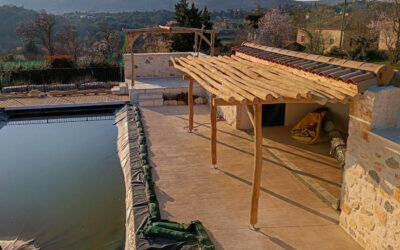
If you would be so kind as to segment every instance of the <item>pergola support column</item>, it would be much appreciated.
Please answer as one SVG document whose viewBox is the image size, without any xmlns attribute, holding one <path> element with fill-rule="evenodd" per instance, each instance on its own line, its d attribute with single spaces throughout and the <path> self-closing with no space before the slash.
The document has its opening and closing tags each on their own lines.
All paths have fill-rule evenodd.
<svg viewBox="0 0 400 250">
<path fill-rule="evenodd" d="M 189 128 L 188 132 L 191 133 L 193 132 L 193 125 L 194 111 L 193 94 L 193 82 L 194 82 L 193 78 L 190 78 L 189 80 L 188 97 L 189 115 Z"/>
<path fill-rule="evenodd" d="M 134 54 L 134 48 L 132 45 L 131 54 L 131 86 L 134 87 L 135 75 L 135 69 Z"/>
<path fill-rule="evenodd" d="M 217 142 L 216 138 L 217 134 L 217 123 L 216 125 L 217 119 L 217 107 L 215 101 L 216 97 L 213 93 L 211 96 L 210 110 L 211 118 L 211 149 L 212 163 L 212 167 L 215 169 L 217 169 Z"/>
<path fill-rule="evenodd" d="M 253 230 L 258 221 L 258 206 L 260 189 L 262 168 L 262 104 L 259 103 L 254 105 L 254 168 L 252 189 L 251 204 L 250 225 Z"/>
</svg>

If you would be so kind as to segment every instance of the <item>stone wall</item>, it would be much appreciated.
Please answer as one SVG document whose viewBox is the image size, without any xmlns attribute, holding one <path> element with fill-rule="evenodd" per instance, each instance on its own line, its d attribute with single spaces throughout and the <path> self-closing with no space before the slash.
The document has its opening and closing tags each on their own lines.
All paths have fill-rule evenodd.
<svg viewBox="0 0 400 250">
<path fill-rule="evenodd" d="M 341 227 L 353 237 L 359 244 L 367 249 L 400 249 L 400 141 L 400 129 L 398 124 L 400 108 L 400 89 L 392 87 L 375 88 L 367 90 L 363 97 L 351 104 L 350 113 L 349 135 L 343 181 L 340 220 Z"/>
<path fill-rule="evenodd" d="M 194 53 L 188 52 L 173 52 L 171 53 L 140 53 L 134 54 L 135 60 L 135 76 L 139 78 L 142 77 L 156 78 L 173 77 L 181 77 L 183 73 L 169 65 L 170 57 L 185 57 Z M 131 54 L 124 54 L 124 63 L 125 79 L 131 79 Z"/>
</svg>

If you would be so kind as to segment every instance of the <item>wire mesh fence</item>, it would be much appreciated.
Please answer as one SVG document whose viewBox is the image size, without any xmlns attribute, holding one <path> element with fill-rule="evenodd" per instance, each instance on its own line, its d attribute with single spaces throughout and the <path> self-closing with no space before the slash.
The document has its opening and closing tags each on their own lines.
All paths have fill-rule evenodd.
<svg viewBox="0 0 400 250">
<path fill-rule="evenodd" d="M 124 81 L 124 72 L 123 67 L 117 66 L 115 67 L 78 68 L 43 69 L 36 69 L 12 71 L 0 71 L 0 89 L 2 93 L 21 92 L 29 91 L 33 89 L 37 89 L 44 92 L 54 90 L 82 90 L 87 89 L 110 88 L 113 86 L 112 82 L 119 82 Z"/>
</svg>

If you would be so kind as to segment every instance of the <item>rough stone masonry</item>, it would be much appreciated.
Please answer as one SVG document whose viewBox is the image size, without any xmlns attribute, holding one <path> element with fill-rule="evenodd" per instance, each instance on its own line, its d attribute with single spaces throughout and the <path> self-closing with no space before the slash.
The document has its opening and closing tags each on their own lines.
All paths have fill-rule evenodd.
<svg viewBox="0 0 400 250">
<path fill-rule="evenodd" d="M 362 98 L 354 101 L 351 105 L 348 144 L 342 190 L 340 225 L 347 232 L 361 245 L 367 249 L 400 249 L 400 129 L 398 124 L 400 108 L 400 88 L 390 87 L 374 87 L 365 92 Z"/>
</svg>

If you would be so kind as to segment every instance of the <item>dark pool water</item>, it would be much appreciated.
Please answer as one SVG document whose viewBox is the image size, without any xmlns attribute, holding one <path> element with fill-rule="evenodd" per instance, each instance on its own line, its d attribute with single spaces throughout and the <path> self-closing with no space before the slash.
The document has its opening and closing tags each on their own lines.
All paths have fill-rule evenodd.
<svg viewBox="0 0 400 250">
<path fill-rule="evenodd" d="M 113 124 L 115 120 L 99 120 L 48 124 L 14 125 L 7 125 L 0 129 L 0 240 L 9 238 L 36 239 L 36 245 L 44 249 L 122 249 L 124 245 L 125 225 L 125 191 L 122 171 L 116 151 L 117 129 Z"/>
</svg>

